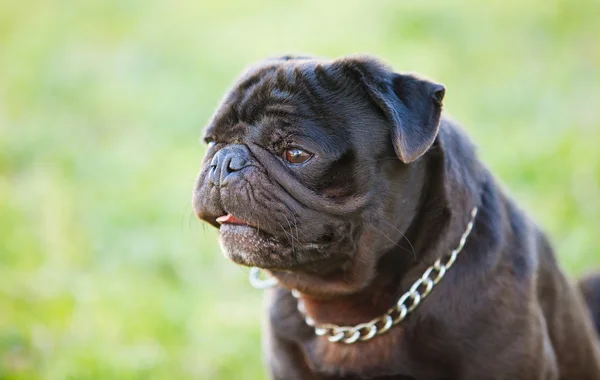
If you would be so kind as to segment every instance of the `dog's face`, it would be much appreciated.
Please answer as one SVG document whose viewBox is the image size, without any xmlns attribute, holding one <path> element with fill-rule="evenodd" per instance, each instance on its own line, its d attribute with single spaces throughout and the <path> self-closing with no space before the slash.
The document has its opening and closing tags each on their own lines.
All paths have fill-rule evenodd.
<svg viewBox="0 0 600 380">
<path fill-rule="evenodd" d="M 198 216 L 219 229 L 222 247 L 226 256 L 238 264 L 270 269 L 283 281 L 306 290 L 310 279 L 327 278 L 326 284 L 345 283 L 335 289 L 343 293 L 365 285 L 374 274 L 377 258 L 398 241 L 416 213 L 425 170 L 417 159 L 428 150 L 437 135 L 444 87 L 409 75 L 396 74 L 372 58 L 354 57 L 331 61 L 306 58 L 284 58 L 267 61 L 251 69 L 238 81 L 219 107 L 205 133 L 208 150 L 196 183 L 193 203 Z"/>
</svg>

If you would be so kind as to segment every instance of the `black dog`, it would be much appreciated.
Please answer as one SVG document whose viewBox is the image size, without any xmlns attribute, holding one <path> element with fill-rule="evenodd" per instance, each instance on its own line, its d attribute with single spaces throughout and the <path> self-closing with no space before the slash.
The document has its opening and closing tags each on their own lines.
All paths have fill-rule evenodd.
<svg viewBox="0 0 600 380">
<path fill-rule="evenodd" d="M 401 379 L 522 380 L 545 379 L 600 380 L 600 351 L 591 316 L 579 291 L 563 277 L 546 237 L 499 188 L 491 175 L 476 157 L 473 146 L 458 126 L 440 115 L 445 87 L 411 75 L 397 74 L 372 57 L 350 57 L 331 61 L 302 57 L 286 57 L 266 61 L 246 72 L 225 99 L 205 132 L 209 150 L 195 187 L 194 206 L 199 217 L 219 228 L 225 255 L 238 264 L 268 269 L 280 284 L 273 292 L 265 343 L 266 357 L 273 379 Z M 598 312 L 600 286 L 594 277 L 582 286 L 591 305 Z"/>
</svg>

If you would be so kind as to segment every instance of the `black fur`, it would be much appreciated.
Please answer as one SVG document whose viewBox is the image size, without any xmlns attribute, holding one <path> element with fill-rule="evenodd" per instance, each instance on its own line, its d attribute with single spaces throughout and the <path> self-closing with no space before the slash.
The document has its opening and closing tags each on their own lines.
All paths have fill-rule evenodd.
<svg viewBox="0 0 600 380">
<path fill-rule="evenodd" d="M 227 256 L 238 264 L 268 268 L 281 284 L 270 295 L 269 318 L 265 332 L 266 359 L 273 379 L 361 379 L 474 380 L 529 379 L 600 380 L 600 352 L 593 324 L 580 292 L 563 277 L 545 234 L 506 196 L 476 155 L 474 147 L 459 126 L 441 114 L 445 87 L 413 75 L 396 73 L 375 58 L 362 56 L 331 60 L 285 57 L 266 61 L 248 70 L 225 98 L 206 130 L 207 141 L 216 142 L 208 151 L 194 191 L 194 206 L 199 217 L 219 228 L 218 218 L 230 213 L 242 224 L 220 224 L 221 241 Z M 405 321 L 371 341 L 348 345 L 330 343 L 306 325 L 289 290 L 299 289 L 308 314 L 320 324 L 356 325 L 383 314 L 436 259 L 444 259 L 457 245 L 475 206 L 479 211 L 473 229 L 457 261 L 433 291 Z M 600 281 L 595 278 L 580 285 L 597 322 L 600 318 Z M 297 165 L 285 161 L 285 150 L 298 147 L 312 154 L 310 161 Z"/>
</svg>

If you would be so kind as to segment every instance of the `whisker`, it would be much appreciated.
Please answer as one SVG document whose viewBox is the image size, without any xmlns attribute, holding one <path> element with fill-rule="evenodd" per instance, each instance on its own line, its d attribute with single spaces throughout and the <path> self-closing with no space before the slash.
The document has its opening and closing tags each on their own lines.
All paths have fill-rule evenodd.
<svg viewBox="0 0 600 380">
<path fill-rule="evenodd" d="M 405 234 L 395 226 L 383 218 L 381 220 L 385 223 L 391 227 L 396 231 L 401 234 L 401 235 L 406 241 L 409 245 L 411 247 L 412 253 L 415 259 L 416 259 L 416 252 L 413 245 Z"/>
<path fill-rule="evenodd" d="M 291 237 L 292 253 L 293 259 L 296 260 L 296 253 L 294 241 L 294 238 L 290 222 L 286 215 L 284 213 L 283 215 L 287 222 L 289 227 L 290 227 L 290 234 L 289 236 Z M 283 231 L 287 234 L 286 229 L 282 227 Z"/>
<path fill-rule="evenodd" d="M 299 235 L 297 223 L 297 219 L 295 213 L 292 213 L 292 214 L 294 225 L 296 232 L 296 239 L 299 243 Z"/>
<path fill-rule="evenodd" d="M 191 210 L 188 217 L 188 229 L 190 229 L 190 231 L 193 227 L 193 223 L 195 223 L 199 222 L 199 218 L 198 220 L 195 213 L 193 210 Z M 205 223 L 202 223 L 200 224 L 205 225 Z"/>
<path fill-rule="evenodd" d="M 416 260 L 416 254 L 414 250 L 414 247 L 412 251 L 407 249 L 399 244 L 393 240 L 388 236 L 386 234 L 379 230 L 375 230 L 378 232 L 382 235 L 392 243 L 399 248 L 400 248 L 405 251 L 412 254 L 413 255 L 413 259 Z M 405 236 L 404 238 L 408 241 L 408 240 Z M 411 246 L 412 248 L 412 243 Z"/>
<path fill-rule="evenodd" d="M 295 239 L 291 233 L 287 231 L 281 223 L 277 222 L 277 224 L 281 227 L 282 231 L 286 234 L 286 238 L 287 237 L 290 244 L 293 245 L 293 240 Z"/>
</svg>

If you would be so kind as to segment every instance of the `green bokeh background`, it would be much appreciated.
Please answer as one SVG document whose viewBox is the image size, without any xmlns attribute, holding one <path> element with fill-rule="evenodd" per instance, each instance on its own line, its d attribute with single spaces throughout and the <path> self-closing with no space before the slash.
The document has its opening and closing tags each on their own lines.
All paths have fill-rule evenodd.
<svg viewBox="0 0 600 380">
<path fill-rule="evenodd" d="M 463 123 L 480 148 L 480 154 L 522 206 L 549 232 L 566 270 L 574 276 L 600 266 L 600 29 L 598 0 L 561 1 L 549 0 L 515 1 L 272 1 L 38 1 L 20 2 L 0 0 L 0 379 L 264 379 L 260 350 L 261 294 L 246 284 L 246 271 L 224 260 L 219 252 L 215 232 L 195 220 L 190 204 L 192 185 L 204 151 L 199 139 L 203 127 L 229 85 L 245 66 L 265 57 L 283 53 L 308 53 L 332 57 L 363 51 L 379 55 L 399 70 L 420 72 L 447 85 L 446 110 Z"/>
</svg>

